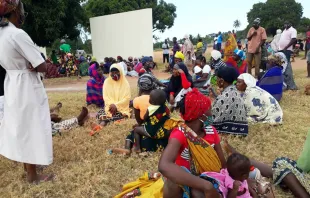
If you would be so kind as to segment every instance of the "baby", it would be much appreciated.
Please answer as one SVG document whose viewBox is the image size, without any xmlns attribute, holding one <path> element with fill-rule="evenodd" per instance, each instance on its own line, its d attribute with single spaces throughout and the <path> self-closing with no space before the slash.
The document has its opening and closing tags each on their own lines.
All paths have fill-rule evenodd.
<svg viewBox="0 0 310 198">
<path fill-rule="evenodd" d="M 150 94 L 150 102 L 149 100 L 150 105 L 144 117 L 144 121 L 143 125 L 135 128 L 134 131 L 135 145 L 134 152 L 141 152 L 140 145 L 140 140 L 141 136 L 144 136 L 155 139 L 161 139 L 169 136 L 169 131 L 164 128 L 164 125 L 166 121 L 170 119 L 170 112 L 166 104 L 166 95 L 164 91 L 159 89 L 155 90 L 153 90 Z"/>
<path fill-rule="evenodd" d="M 223 198 L 249 198 L 253 197 L 250 194 L 251 187 L 250 190 L 248 184 L 247 180 L 249 177 L 249 175 L 251 167 L 251 163 L 249 159 L 245 156 L 238 153 L 233 153 L 235 154 L 230 155 L 228 159 L 227 160 L 227 169 L 222 169 L 220 173 L 217 173 L 209 172 L 205 174 L 207 175 L 218 180 L 220 184 L 220 190 L 223 194 Z M 255 194 L 254 190 L 252 193 Z"/>
</svg>

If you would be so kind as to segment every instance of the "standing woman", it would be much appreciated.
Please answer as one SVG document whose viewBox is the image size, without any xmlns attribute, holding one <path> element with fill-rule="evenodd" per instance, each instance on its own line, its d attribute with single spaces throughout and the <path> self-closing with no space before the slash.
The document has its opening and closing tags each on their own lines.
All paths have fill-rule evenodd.
<svg viewBox="0 0 310 198">
<path fill-rule="evenodd" d="M 23 163 L 27 174 L 27 178 L 29 183 L 52 180 L 53 176 L 39 176 L 36 171 L 36 165 L 50 165 L 53 161 L 52 138 L 50 115 L 48 99 L 41 80 L 40 81 L 39 72 L 46 72 L 46 64 L 39 51 L 29 36 L 23 30 L 19 29 L 25 20 L 25 14 L 22 2 L 18 0 L 0 0 L 0 60 L 0 64 L 7 72 L 4 84 L 4 94 L 5 92 L 4 107 L 5 111 L 3 121 L 0 130 L 0 154 L 11 160 Z"/>
<path fill-rule="evenodd" d="M 193 63 L 194 58 L 195 60 L 195 54 L 194 47 L 191 41 L 190 40 L 188 35 L 185 35 L 184 37 L 185 41 L 183 47 L 183 51 L 182 53 L 184 54 L 185 58 L 184 62 L 187 66 L 191 66 Z"/>
</svg>

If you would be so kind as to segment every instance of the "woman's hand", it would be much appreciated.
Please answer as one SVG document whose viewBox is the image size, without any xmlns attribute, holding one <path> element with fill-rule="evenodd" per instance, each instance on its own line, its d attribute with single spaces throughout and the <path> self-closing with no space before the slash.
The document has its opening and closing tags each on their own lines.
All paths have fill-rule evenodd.
<svg viewBox="0 0 310 198">
<path fill-rule="evenodd" d="M 178 71 L 180 74 L 185 72 L 181 69 L 178 69 Z"/>
<path fill-rule="evenodd" d="M 111 104 L 109 108 L 109 110 L 112 115 L 116 114 L 117 110 L 117 107 L 113 104 Z"/>
<path fill-rule="evenodd" d="M 173 95 L 170 95 L 169 102 L 172 106 L 175 102 L 175 99 Z"/>
<path fill-rule="evenodd" d="M 32 68 L 34 67 L 29 63 L 29 70 L 32 72 L 36 72 L 36 68 Z"/>
<path fill-rule="evenodd" d="M 205 197 L 220 198 L 221 198 L 221 196 L 213 186 L 211 183 L 205 180 L 205 185 L 204 183 L 205 188 L 204 191 Z"/>
</svg>

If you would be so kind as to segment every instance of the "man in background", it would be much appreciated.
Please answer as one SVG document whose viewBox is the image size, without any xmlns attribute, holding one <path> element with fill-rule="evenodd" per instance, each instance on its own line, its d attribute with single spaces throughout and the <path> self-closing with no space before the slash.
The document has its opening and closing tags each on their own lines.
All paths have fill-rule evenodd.
<svg viewBox="0 0 310 198">
<path fill-rule="evenodd" d="M 251 74 L 252 74 L 252 68 L 253 58 L 255 61 L 255 77 L 257 78 L 259 74 L 260 70 L 261 60 L 261 56 L 262 52 L 261 49 L 267 39 L 267 35 L 266 32 L 264 28 L 260 26 L 260 19 L 258 18 L 254 20 L 252 28 L 251 27 L 247 35 L 248 43 L 247 59 L 248 63 L 248 73 Z"/>
<path fill-rule="evenodd" d="M 175 36 L 173 39 L 173 50 L 172 48 L 173 53 L 173 57 L 175 56 L 176 52 L 181 51 L 180 45 L 178 44 L 177 39 Z M 174 58 L 172 59 L 172 63 L 170 65 L 171 70 L 172 69 L 175 63 Z"/>
<path fill-rule="evenodd" d="M 291 23 L 287 21 L 284 24 L 284 28 L 285 28 L 282 34 L 281 35 L 279 42 L 279 51 L 284 53 L 287 59 L 288 63 L 286 70 L 284 74 L 284 82 L 285 82 L 287 86 L 287 90 L 296 90 L 298 89 L 294 81 L 293 72 L 290 59 L 293 52 L 293 46 L 296 44 L 297 40 L 297 32 L 295 28 L 293 28 Z"/>
<path fill-rule="evenodd" d="M 166 63 L 166 60 L 168 64 L 169 62 L 169 45 L 167 40 L 167 38 L 163 44 L 162 43 L 163 55 L 163 63 Z"/>
<path fill-rule="evenodd" d="M 65 39 L 63 39 L 59 42 L 61 43 L 60 47 L 60 51 L 66 53 L 70 53 L 71 49 L 71 46 L 68 44 L 67 44 Z"/>
<path fill-rule="evenodd" d="M 217 51 L 221 51 L 222 49 L 222 43 L 223 39 L 222 34 L 221 32 L 218 33 L 217 42 Z"/>
<path fill-rule="evenodd" d="M 308 26 L 308 29 L 306 33 L 306 40 L 305 51 L 305 55 L 304 59 L 306 59 L 307 55 L 307 53 L 310 49 L 310 26 Z"/>
</svg>

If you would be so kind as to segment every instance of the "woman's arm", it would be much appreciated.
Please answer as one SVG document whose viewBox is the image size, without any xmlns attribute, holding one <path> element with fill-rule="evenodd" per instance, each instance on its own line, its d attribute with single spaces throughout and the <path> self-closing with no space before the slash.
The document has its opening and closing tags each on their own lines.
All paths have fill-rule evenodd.
<svg viewBox="0 0 310 198">
<path fill-rule="evenodd" d="M 219 144 L 215 144 L 214 148 L 221 162 L 222 168 L 226 168 L 226 162 L 222 148 L 220 142 Z"/>
<path fill-rule="evenodd" d="M 185 185 L 198 190 L 202 191 L 206 193 L 212 193 L 210 194 L 216 193 L 216 191 L 213 187 L 211 183 L 196 176 L 190 174 L 177 165 L 175 163 L 179 150 L 181 146 L 180 142 L 176 139 L 172 138 L 173 139 L 170 139 L 168 144 L 161 157 L 158 168 L 161 173 L 170 180 L 175 183 L 181 185 Z M 218 196 L 220 195 L 217 192 Z M 216 196 L 211 196 L 214 197 L 218 197 Z"/>
</svg>

